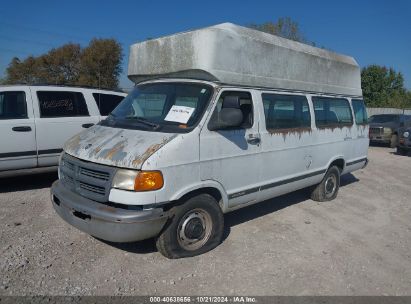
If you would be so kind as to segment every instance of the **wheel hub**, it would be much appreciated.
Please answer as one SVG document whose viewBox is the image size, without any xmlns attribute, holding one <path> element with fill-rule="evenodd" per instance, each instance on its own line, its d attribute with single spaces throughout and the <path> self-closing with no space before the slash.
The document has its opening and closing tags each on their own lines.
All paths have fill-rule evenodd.
<svg viewBox="0 0 411 304">
<path fill-rule="evenodd" d="M 332 196 L 334 194 L 336 187 L 337 181 L 335 176 L 334 175 L 330 175 L 327 179 L 325 183 L 325 194 L 328 196 Z"/>
<path fill-rule="evenodd" d="M 327 193 L 331 193 L 334 187 L 334 184 L 332 180 L 328 180 L 326 186 Z"/>
<path fill-rule="evenodd" d="M 195 250 L 202 247 L 206 243 L 210 237 L 212 230 L 213 224 L 209 213 L 202 209 L 198 208 L 190 211 L 186 213 L 180 221 L 177 230 L 177 239 L 179 243 L 184 249 L 189 250 Z"/>
<path fill-rule="evenodd" d="M 202 222 L 199 218 L 192 218 L 186 223 L 184 232 L 186 236 L 190 239 L 199 239 L 202 235 L 204 231 L 204 228 Z"/>
</svg>

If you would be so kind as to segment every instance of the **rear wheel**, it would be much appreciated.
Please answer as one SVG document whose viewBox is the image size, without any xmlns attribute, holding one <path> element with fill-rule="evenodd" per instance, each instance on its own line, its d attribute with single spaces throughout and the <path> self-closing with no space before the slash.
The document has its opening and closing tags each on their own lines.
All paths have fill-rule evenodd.
<svg viewBox="0 0 411 304">
<path fill-rule="evenodd" d="M 223 214 L 216 200 L 210 194 L 200 194 L 189 199 L 182 204 L 172 208 L 171 213 L 175 214 L 157 239 L 156 244 L 157 248 L 161 254 L 168 258 L 178 258 L 195 256 L 206 252 L 216 247 L 221 241 L 223 235 L 224 223 L 224 219 Z"/>
<path fill-rule="evenodd" d="M 337 196 L 340 184 L 340 169 L 336 166 L 331 166 L 328 170 L 323 179 L 321 183 L 316 186 L 313 190 L 311 194 L 311 199 L 317 201 L 321 202 L 333 200 Z"/>
</svg>

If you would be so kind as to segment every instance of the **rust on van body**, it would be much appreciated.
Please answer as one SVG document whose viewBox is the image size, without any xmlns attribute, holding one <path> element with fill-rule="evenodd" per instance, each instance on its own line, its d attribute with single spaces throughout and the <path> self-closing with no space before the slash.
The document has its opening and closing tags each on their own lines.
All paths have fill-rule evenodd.
<svg viewBox="0 0 411 304">
<path fill-rule="evenodd" d="M 301 128 L 295 128 L 275 129 L 267 129 L 268 132 L 272 135 L 282 135 L 284 140 L 285 140 L 287 136 L 296 135 L 297 135 L 300 140 L 302 136 L 305 132 L 306 133 L 310 134 L 312 131 L 311 127 L 303 127 Z"/>
<path fill-rule="evenodd" d="M 350 128 L 354 125 L 352 123 L 350 124 L 332 124 L 321 126 L 315 126 L 320 130 L 324 130 L 328 129 L 334 131 L 335 129 L 339 129 L 342 130 L 343 128 L 347 128 L 352 129 Z"/>
<path fill-rule="evenodd" d="M 141 164 L 146 160 L 148 159 L 148 157 L 158 150 L 164 145 L 162 144 L 154 144 L 150 146 L 149 146 L 146 151 L 142 154 L 141 155 L 137 155 L 132 162 L 133 166 L 137 166 Z"/>
<path fill-rule="evenodd" d="M 149 136 L 143 131 L 112 128 L 97 125 L 73 137 L 65 144 L 64 151 L 73 156 L 85 160 L 112 166 L 139 169 L 144 162 L 154 153 L 177 135 L 172 133 L 166 134 L 151 132 Z"/>
</svg>

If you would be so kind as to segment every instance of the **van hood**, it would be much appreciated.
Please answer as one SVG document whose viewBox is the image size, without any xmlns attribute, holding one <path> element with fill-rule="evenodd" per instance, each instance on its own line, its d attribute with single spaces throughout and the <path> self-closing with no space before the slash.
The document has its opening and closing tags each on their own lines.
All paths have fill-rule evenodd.
<svg viewBox="0 0 411 304">
<path fill-rule="evenodd" d="M 137 130 L 121 129 L 96 125 L 82 132 L 69 139 L 64 146 L 64 151 L 73 156 L 88 161 L 113 166 L 134 169 L 140 169 L 145 161 L 154 153 L 171 140 L 178 135 L 174 133 L 168 133 L 150 132 Z"/>
</svg>

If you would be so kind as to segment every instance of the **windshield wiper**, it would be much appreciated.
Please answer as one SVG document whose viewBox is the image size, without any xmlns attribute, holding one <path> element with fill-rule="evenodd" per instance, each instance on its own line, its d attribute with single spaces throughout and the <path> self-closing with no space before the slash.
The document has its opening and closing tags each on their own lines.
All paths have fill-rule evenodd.
<svg viewBox="0 0 411 304">
<path fill-rule="evenodd" d="M 155 130 L 157 130 L 160 126 L 160 125 L 149 121 L 141 117 L 126 117 L 126 119 L 134 120 L 140 123 L 150 126 Z"/>
</svg>

